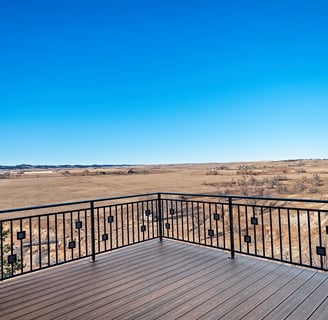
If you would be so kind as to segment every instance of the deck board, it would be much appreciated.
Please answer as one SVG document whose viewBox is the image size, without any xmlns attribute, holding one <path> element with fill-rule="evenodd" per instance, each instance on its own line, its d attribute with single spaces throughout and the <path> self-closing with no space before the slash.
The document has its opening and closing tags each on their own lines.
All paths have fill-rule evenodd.
<svg viewBox="0 0 328 320">
<path fill-rule="evenodd" d="M 189 302 L 192 299 L 196 297 L 200 297 L 213 287 L 219 286 L 228 278 L 231 273 L 231 266 L 229 262 L 224 264 L 220 263 L 213 264 L 214 271 L 210 270 L 210 274 L 206 274 L 207 269 L 202 272 L 205 274 L 198 275 L 198 277 L 185 285 L 174 289 L 174 295 L 169 291 L 165 294 L 155 301 L 152 301 L 151 308 L 148 302 L 146 305 L 139 305 L 134 311 L 132 316 L 136 319 L 144 319 L 146 314 L 148 314 L 150 318 L 155 318 L 161 316 L 165 310 L 170 310 L 179 305 L 180 311 L 182 305 L 185 304 L 188 309 L 190 307 Z M 246 265 L 241 261 L 239 261 L 239 265 L 234 268 L 237 273 L 239 269 L 240 274 L 244 274 L 248 271 L 242 268 Z"/>
<path fill-rule="evenodd" d="M 243 283 L 238 292 L 228 300 L 224 301 L 208 312 L 203 317 L 203 319 L 216 319 L 219 312 L 220 314 L 220 319 L 230 319 L 234 318 L 239 319 L 253 308 L 257 308 L 260 303 L 264 300 L 266 296 L 270 296 L 277 288 L 283 286 L 285 282 L 287 282 L 289 278 L 293 278 L 293 272 L 288 272 L 289 268 L 285 266 L 280 266 L 280 267 L 269 272 L 261 278 L 258 278 L 251 283 Z M 257 313 L 255 318 L 259 319 L 259 314 Z M 298 275 L 302 270 L 297 270 Z"/>
<path fill-rule="evenodd" d="M 294 313 L 297 317 L 299 312 L 295 313 L 295 310 L 299 308 L 299 306 L 307 300 L 311 294 L 320 284 L 317 280 L 321 279 L 321 274 L 317 273 L 304 282 L 291 294 L 287 296 L 285 300 L 270 312 L 267 316 L 268 320 L 274 316 L 280 318 L 291 316 Z M 328 290 L 326 290 L 326 295 L 328 292 Z"/>
<path fill-rule="evenodd" d="M 308 304 L 309 304 L 315 309 L 319 308 L 324 302 L 325 300 L 327 301 L 328 292 L 327 291 L 327 285 L 328 279 L 327 279 L 319 285 L 307 298 L 303 303 L 298 306 L 297 313 L 293 313 L 287 318 L 290 320 L 305 319 L 309 318 L 311 314 L 311 309 L 308 308 Z M 326 307 L 325 313 L 327 318 L 328 307 L 328 304 L 326 303 Z"/>
<path fill-rule="evenodd" d="M 309 318 L 309 319 L 314 320 L 312 319 L 319 320 L 325 320 L 327 319 L 328 305 L 328 297 L 326 292 L 326 297 L 325 299 L 320 305 L 311 315 Z"/>
<path fill-rule="evenodd" d="M 289 268 L 288 272 L 274 281 L 270 286 L 264 287 L 257 293 L 257 297 L 250 296 L 238 306 L 235 306 L 234 310 L 223 317 L 223 319 L 228 319 L 232 312 L 236 316 L 243 316 L 243 319 L 247 319 L 252 320 L 256 318 L 260 319 L 270 312 L 276 306 L 282 302 L 285 296 L 290 294 L 297 287 L 303 282 L 313 275 L 305 270 L 294 268 Z"/>
<path fill-rule="evenodd" d="M 327 294 L 328 290 L 328 273 L 321 272 L 239 255 L 234 259 L 230 259 L 228 254 L 218 250 L 171 241 L 166 239 L 162 242 L 156 239 L 97 256 L 97 262 L 91 263 L 85 259 L 4 281 L 0 285 L 0 318 L 7 319 L 174 319 L 261 319 L 266 317 L 270 319 L 297 319 L 301 318 L 326 319 L 328 308 Z"/>
</svg>

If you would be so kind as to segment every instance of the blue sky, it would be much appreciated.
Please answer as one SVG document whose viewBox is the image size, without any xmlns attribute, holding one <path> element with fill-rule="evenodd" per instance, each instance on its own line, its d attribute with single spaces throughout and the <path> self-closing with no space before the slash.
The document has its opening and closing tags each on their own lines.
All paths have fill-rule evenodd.
<svg viewBox="0 0 328 320">
<path fill-rule="evenodd" d="M 328 1 L 262 1 L 168 0 L 48 1 L 0 0 L 0 116 L 0 164 L 9 165 L 24 163 L 37 164 L 138 164 L 247 161 L 305 158 L 328 158 L 326 122 L 328 118 Z"/>
</svg>

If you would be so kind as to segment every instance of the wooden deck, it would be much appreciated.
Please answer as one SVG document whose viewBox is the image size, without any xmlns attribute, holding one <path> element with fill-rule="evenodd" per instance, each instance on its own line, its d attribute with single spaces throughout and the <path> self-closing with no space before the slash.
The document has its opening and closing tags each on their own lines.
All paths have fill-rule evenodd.
<svg viewBox="0 0 328 320">
<path fill-rule="evenodd" d="M 130 319 L 230 319 L 327 319 L 328 307 L 328 274 L 244 256 L 238 256 L 233 260 L 222 251 L 165 240 L 161 243 L 157 239 L 96 257 L 98 262 L 92 263 L 86 260 L 82 260 L 8 280 L 0 283 L 0 319 L 7 319 Z"/>
</svg>

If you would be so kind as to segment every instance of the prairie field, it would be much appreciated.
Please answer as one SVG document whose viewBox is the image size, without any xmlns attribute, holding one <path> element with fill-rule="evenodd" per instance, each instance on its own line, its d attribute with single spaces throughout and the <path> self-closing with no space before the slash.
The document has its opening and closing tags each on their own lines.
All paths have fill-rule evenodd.
<svg viewBox="0 0 328 320">
<path fill-rule="evenodd" d="M 0 170 L 0 210 L 5 209 L 39 205 L 110 197 L 124 195 L 154 192 L 171 192 L 213 194 L 248 195 L 298 198 L 328 199 L 328 160 L 287 160 L 285 161 L 258 162 L 218 163 L 194 164 L 152 165 L 141 166 L 100 168 L 76 169 L 36 170 L 4 172 Z"/>
<path fill-rule="evenodd" d="M 290 161 L 189 164 L 106 167 L 70 168 L 36 170 L 32 168 L 25 171 L 2 171 L 0 182 L 0 210 L 34 206 L 157 192 L 195 193 L 199 194 L 242 195 L 287 198 L 302 198 L 328 200 L 328 160 L 294 160 Z M 198 235 L 197 243 L 211 242 L 216 235 L 217 247 L 222 239 L 229 239 L 232 233 L 241 250 L 245 250 L 245 243 L 241 243 L 241 236 L 251 234 L 260 244 L 253 250 L 256 254 L 261 251 L 272 251 L 272 256 L 279 256 L 286 261 L 292 256 L 299 261 L 311 261 L 319 265 L 321 259 L 314 253 L 319 242 L 326 248 L 327 240 L 326 234 L 320 241 L 317 234 L 323 234 L 328 220 L 328 205 L 324 203 L 316 204 L 307 203 L 306 208 L 274 211 L 261 206 L 257 201 L 234 207 L 235 222 L 231 231 L 227 220 L 216 224 L 216 231 L 211 226 L 211 213 L 216 212 L 223 217 L 228 213 L 228 204 L 204 204 L 200 207 L 192 202 L 181 202 L 177 201 L 175 210 L 180 214 L 170 221 L 166 217 L 166 224 L 172 225 L 172 230 L 177 238 Z M 2 229 L 12 234 L 7 237 L 7 242 L 17 235 L 17 240 L 11 240 L 10 244 L 24 261 L 26 269 L 51 264 L 58 260 L 66 260 L 67 246 L 74 238 L 85 256 L 89 251 L 90 233 L 86 225 L 90 218 L 90 208 L 83 205 L 81 208 L 61 207 L 62 213 L 36 218 L 37 212 L 31 213 L 33 217 L 22 216 L 22 213 L 2 213 Z M 99 251 L 106 250 L 106 244 L 115 247 L 120 247 L 136 236 L 144 238 L 145 234 L 138 230 L 147 223 L 148 236 L 156 236 L 156 229 L 153 221 L 143 215 L 147 207 L 150 214 L 156 206 L 156 201 L 147 199 L 133 204 L 117 205 L 97 208 L 97 230 L 96 235 Z M 249 215 L 252 210 L 253 218 L 261 219 L 262 229 L 256 234 Z M 178 222 L 183 219 L 192 219 L 192 224 L 178 227 Z M 198 215 L 198 223 L 194 224 L 194 208 Z M 171 209 L 168 202 L 164 202 L 168 213 Z M 115 213 L 115 225 L 111 225 L 114 220 L 108 220 Z M 322 210 L 321 220 L 318 221 L 318 210 Z M 271 204 L 283 205 L 280 199 Z M 100 240 L 102 230 L 107 239 Z M 18 239 L 22 231 L 24 241 Z M 10 218 L 21 218 L 14 221 L 10 223 Z M 107 220 L 111 229 L 106 231 Z M 208 229 L 213 233 L 207 236 Z M 85 243 L 84 250 L 79 246 Z M 309 242 L 310 237 L 313 241 L 312 246 Z M 46 209 L 43 214 L 51 213 Z M 313 206 L 313 211 L 306 210 Z M 324 265 L 328 263 L 325 258 Z"/>
</svg>

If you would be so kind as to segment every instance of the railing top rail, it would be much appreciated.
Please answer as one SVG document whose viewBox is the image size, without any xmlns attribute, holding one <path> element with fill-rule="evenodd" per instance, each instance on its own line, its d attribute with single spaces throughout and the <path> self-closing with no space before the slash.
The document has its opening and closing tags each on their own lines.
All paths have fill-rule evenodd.
<svg viewBox="0 0 328 320">
<path fill-rule="evenodd" d="M 6 209 L 0 210 L 0 214 L 10 213 L 14 212 L 27 211 L 50 208 L 67 206 L 84 204 L 92 202 L 97 202 L 117 200 L 124 199 L 140 197 L 151 196 L 158 195 L 159 193 L 163 195 L 181 196 L 190 197 L 203 197 L 218 198 L 243 199 L 262 200 L 299 202 L 314 203 L 324 203 L 328 204 L 328 200 L 311 199 L 291 198 L 268 197 L 258 196 L 243 196 L 237 195 L 215 194 L 205 194 L 189 193 L 167 192 L 153 192 L 151 193 L 135 194 L 131 195 L 119 196 L 104 198 L 91 199 L 79 201 L 59 203 L 42 205 L 17 208 Z"/>
<path fill-rule="evenodd" d="M 0 214 L 15 212 L 26 211 L 36 210 L 41 209 L 58 207 L 76 205 L 88 203 L 92 202 L 96 202 L 107 201 L 125 199 L 130 198 L 141 197 L 157 195 L 159 193 L 145 193 L 143 194 L 136 194 L 124 196 L 120 196 L 105 198 L 101 198 L 85 200 L 79 201 L 69 202 L 50 204 L 37 206 L 33 206 L 17 208 L 6 209 L 0 210 Z"/>
<path fill-rule="evenodd" d="M 218 197 L 222 198 L 241 199 L 264 200 L 285 201 L 316 203 L 328 203 L 328 200 L 312 199 L 292 198 L 267 197 L 261 196 L 244 196 L 236 195 L 216 194 L 193 194 L 183 193 L 165 192 L 161 192 L 162 195 L 175 195 L 180 196 L 201 197 L 214 197 L 212 198 Z"/>
</svg>

